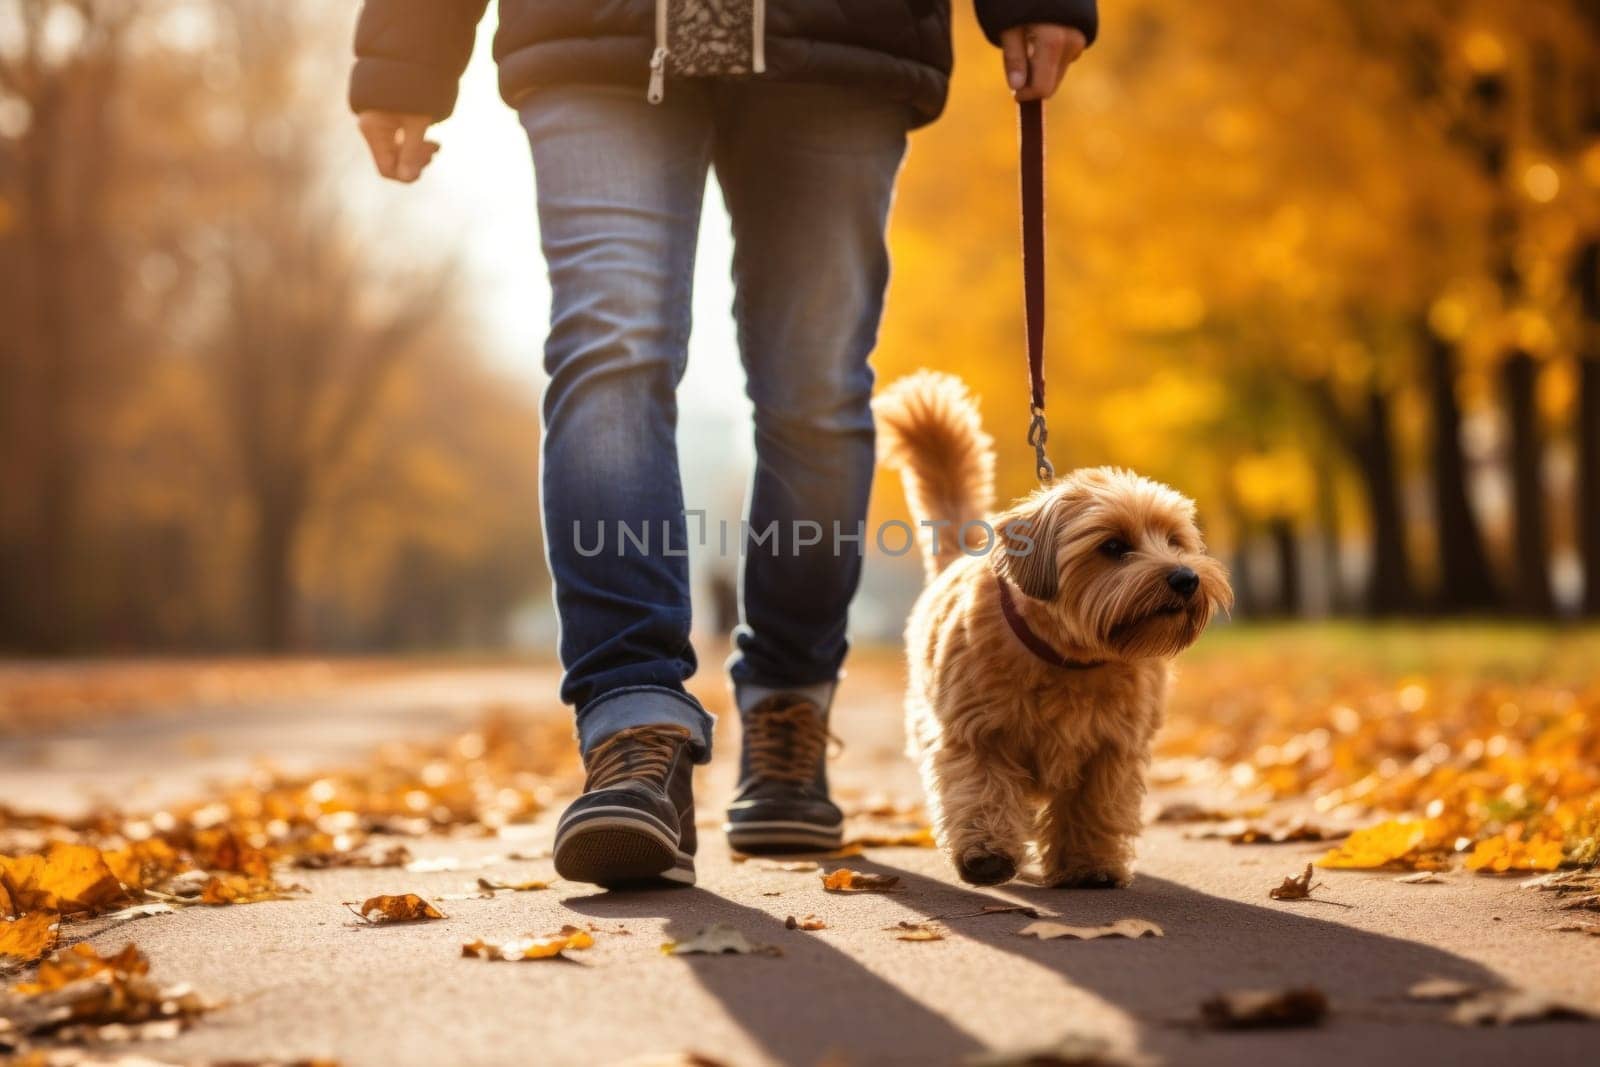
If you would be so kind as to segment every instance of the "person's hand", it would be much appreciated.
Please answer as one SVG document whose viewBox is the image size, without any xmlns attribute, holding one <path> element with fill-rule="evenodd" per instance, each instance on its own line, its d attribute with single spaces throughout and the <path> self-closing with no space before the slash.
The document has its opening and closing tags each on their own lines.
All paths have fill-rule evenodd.
<svg viewBox="0 0 1600 1067">
<path fill-rule="evenodd" d="M 405 183 L 416 181 L 440 147 L 437 143 L 426 139 L 426 133 L 433 120 L 431 116 L 372 110 L 360 112 L 358 119 L 360 129 L 369 147 L 378 171 L 383 177 Z"/>
<path fill-rule="evenodd" d="M 1054 94 L 1071 63 L 1078 59 L 1087 47 L 1087 39 L 1081 31 L 1073 27 L 1049 23 L 1036 23 L 1013 27 L 1000 34 L 1006 80 L 1017 101 L 1048 99 Z"/>
</svg>

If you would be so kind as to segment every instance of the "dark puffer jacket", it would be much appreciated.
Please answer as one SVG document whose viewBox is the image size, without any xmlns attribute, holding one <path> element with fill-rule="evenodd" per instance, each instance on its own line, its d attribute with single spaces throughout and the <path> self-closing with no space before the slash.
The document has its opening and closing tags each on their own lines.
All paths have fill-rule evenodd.
<svg viewBox="0 0 1600 1067">
<path fill-rule="evenodd" d="M 664 69 L 667 82 L 679 74 L 746 74 L 790 81 L 862 86 L 907 103 L 922 122 L 932 121 L 943 108 L 952 64 L 949 0 L 500 0 L 500 23 L 494 46 L 502 94 L 512 105 L 536 87 L 566 83 L 637 84 L 642 94 L 651 82 L 652 62 Z M 448 117 L 487 0 L 365 0 L 359 21 L 350 97 L 352 107 Z M 1057 23 L 1079 28 L 1092 42 L 1097 29 L 1097 0 L 975 0 L 979 20 L 992 42 L 1005 29 L 1028 23 Z M 712 42 L 720 25 L 730 35 Z"/>
</svg>

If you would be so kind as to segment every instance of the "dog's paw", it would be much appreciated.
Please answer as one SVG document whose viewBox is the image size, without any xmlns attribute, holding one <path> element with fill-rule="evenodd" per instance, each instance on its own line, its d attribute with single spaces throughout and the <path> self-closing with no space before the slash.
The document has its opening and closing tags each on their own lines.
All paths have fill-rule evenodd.
<svg viewBox="0 0 1600 1067">
<path fill-rule="evenodd" d="M 1015 860 L 1003 853 L 992 851 L 982 845 L 969 847 L 961 853 L 957 863 L 958 872 L 962 880 L 972 885 L 983 886 L 997 885 L 1008 881 L 1015 876 L 1017 868 Z"/>
<path fill-rule="evenodd" d="M 1091 869 L 1059 873 L 1048 876 L 1045 883 L 1051 888 L 1068 889 L 1109 889 L 1124 888 L 1130 885 L 1132 880 L 1132 872 L 1100 869 Z"/>
</svg>

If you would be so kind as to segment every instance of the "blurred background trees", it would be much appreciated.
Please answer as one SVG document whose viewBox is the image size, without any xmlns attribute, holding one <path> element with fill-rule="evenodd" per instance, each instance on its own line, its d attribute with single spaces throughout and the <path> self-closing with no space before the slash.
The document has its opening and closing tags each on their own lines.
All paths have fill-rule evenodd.
<svg viewBox="0 0 1600 1067">
<path fill-rule="evenodd" d="M 1104 35 L 1051 112 L 1052 392 L 1057 463 L 1124 462 L 1176 483 L 1198 496 L 1216 544 L 1232 554 L 1249 613 L 1510 614 L 1531 617 L 1600 612 L 1600 570 L 1600 411 L 1596 275 L 1600 178 L 1600 6 L 1577 0 L 1515 6 L 1470 0 L 1295 0 L 1227 6 L 1139 0 L 1106 5 Z M 1027 487 L 1014 263 L 992 246 L 1016 227 L 1009 179 L 1013 132 L 994 120 L 993 92 L 971 75 L 959 81 L 950 119 L 918 140 L 898 209 L 898 269 L 881 367 L 891 372 L 945 359 L 981 385 L 1002 438 L 1013 493 Z M 956 343 L 940 346 L 953 291 L 964 294 Z M 931 176 L 921 154 L 972 161 Z M 986 61 L 969 25 L 959 53 Z"/>
<path fill-rule="evenodd" d="M 350 10 L 282 0 L 13 0 L 0 7 L 0 323 L 0 647 L 18 650 L 500 644 L 510 608 L 542 582 L 536 507 L 537 414 L 532 397 L 504 386 L 476 355 L 449 253 L 419 243 L 407 256 L 385 255 L 346 218 L 327 164 L 326 142 L 337 119 Z"/>
<path fill-rule="evenodd" d="M 1197 497 L 1214 546 L 1235 564 L 1243 615 L 1599 615 L 1600 515 L 1600 8 L 1579 0 L 1510 5 L 1482 0 L 1254 0 L 1228 5 L 1120 0 L 1105 5 L 1105 33 L 1050 110 L 1050 397 L 1056 466 L 1120 462 L 1173 482 Z M 545 592 L 536 496 L 537 392 L 491 359 L 475 312 L 485 299 L 451 243 L 361 221 L 351 205 L 376 187 L 352 160 L 341 95 L 354 0 L 0 0 L 0 651 L 504 645 L 512 616 Z M 877 367 L 885 379 L 926 364 L 958 370 L 980 390 L 1002 449 L 1003 496 L 1029 488 L 1015 209 L 1015 130 L 994 54 L 957 2 L 959 70 L 948 116 L 915 136 L 893 222 L 896 269 Z M 731 447 L 706 424 L 685 450 L 727 465 Z M 520 305 L 531 353 L 545 309 Z M 878 517 L 900 512 L 897 487 L 883 481 Z M 516 256 L 535 257 L 532 233 L 505 236 Z"/>
</svg>

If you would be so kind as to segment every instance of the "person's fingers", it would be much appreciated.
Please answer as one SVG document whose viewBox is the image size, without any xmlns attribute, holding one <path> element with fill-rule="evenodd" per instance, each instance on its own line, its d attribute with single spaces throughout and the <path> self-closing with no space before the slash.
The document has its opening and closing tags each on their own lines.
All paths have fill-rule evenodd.
<svg viewBox="0 0 1600 1067">
<path fill-rule="evenodd" d="M 361 113 L 358 119 L 358 126 L 367 143 L 377 169 L 381 176 L 392 179 L 396 177 L 399 158 L 399 147 L 396 140 L 396 135 L 399 125 L 395 117 L 386 113 L 369 111 Z"/>
<path fill-rule="evenodd" d="M 437 145 L 427 140 L 426 135 L 430 120 L 422 116 L 407 116 L 402 120 L 400 150 L 397 177 L 401 182 L 412 182 L 418 179 L 437 149 Z"/>
<path fill-rule="evenodd" d="M 1088 46 L 1087 37 L 1077 28 L 1067 28 L 1064 38 L 1062 52 L 1055 80 L 1049 95 L 1053 95 L 1060 85 L 1071 65 L 1081 57 Z"/>
<path fill-rule="evenodd" d="M 1029 67 L 1027 84 L 1016 93 L 1018 100 L 1046 99 L 1051 94 L 1059 81 L 1062 69 L 1061 60 L 1064 48 L 1064 39 L 1055 27 L 1033 27 L 1030 31 Z"/>
<path fill-rule="evenodd" d="M 1019 26 L 1002 31 L 1001 36 L 1002 57 L 1007 85 L 1014 92 L 1021 90 L 1028 82 L 1028 58 L 1027 27 Z"/>
</svg>

